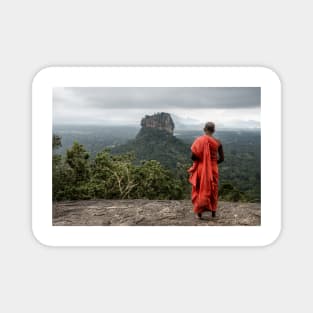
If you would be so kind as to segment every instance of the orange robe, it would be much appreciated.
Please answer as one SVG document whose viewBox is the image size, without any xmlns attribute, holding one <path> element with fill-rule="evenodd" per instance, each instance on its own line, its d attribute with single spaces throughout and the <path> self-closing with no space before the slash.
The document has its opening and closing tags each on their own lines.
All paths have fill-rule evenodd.
<svg viewBox="0 0 313 313">
<path fill-rule="evenodd" d="M 195 213 L 201 213 L 208 210 L 213 211 L 217 211 L 218 195 L 218 174 L 217 155 L 220 142 L 213 138 L 207 135 L 204 135 L 197 138 L 192 145 L 191 148 L 192 153 L 199 159 L 194 161 L 192 167 L 188 169 L 189 175 L 190 173 L 189 181 L 192 185 L 192 197 L 193 209 Z"/>
</svg>

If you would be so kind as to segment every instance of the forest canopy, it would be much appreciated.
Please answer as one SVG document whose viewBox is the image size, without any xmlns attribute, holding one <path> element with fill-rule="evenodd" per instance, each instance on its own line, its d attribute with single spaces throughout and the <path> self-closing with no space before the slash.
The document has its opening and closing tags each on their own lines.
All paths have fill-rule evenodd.
<svg viewBox="0 0 313 313">
<path fill-rule="evenodd" d="M 186 199 L 190 198 L 191 187 L 188 181 L 187 168 L 192 164 L 188 159 L 189 155 L 175 155 L 179 161 L 175 165 L 154 159 L 139 160 L 129 144 L 127 152 L 120 152 L 116 149 L 114 154 L 110 148 L 105 148 L 91 157 L 90 152 L 86 150 L 85 146 L 76 141 L 62 154 L 58 152 L 62 149 L 62 138 L 54 133 L 52 141 L 53 149 L 53 200 L 104 199 Z M 259 185 L 259 173 L 248 175 L 245 171 L 241 171 L 240 160 L 236 155 L 237 151 L 233 151 L 228 161 L 229 165 L 222 167 L 220 173 L 222 182 L 219 187 L 220 200 L 260 202 Z M 249 151 L 244 151 L 252 163 L 251 156 Z M 179 152 L 183 154 L 188 150 L 180 148 Z M 249 182 L 244 178 L 251 177 Z M 146 156 L 145 151 L 140 151 Z M 232 170 L 227 169 L 232 166 Z"/>
</svg>

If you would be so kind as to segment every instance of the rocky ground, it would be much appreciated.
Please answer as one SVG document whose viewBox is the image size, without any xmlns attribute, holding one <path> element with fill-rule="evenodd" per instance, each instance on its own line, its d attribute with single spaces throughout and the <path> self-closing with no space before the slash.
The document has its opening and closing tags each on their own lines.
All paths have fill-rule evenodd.
<svg viewBox="0 0 313 313">
<path fill-rule="evenodd" d="M 157 226 L 193 226 L 248 225 L 260 225 L 261 221 L 261 216 L 260 203 L 246 203 L 220 202 L 217 212 L 216 217 L 212 218 L 210 212 L 204 213 L 203 220 L 197 220 L 194 216 L 190 200 L 86 200 L 84 201 L 74 201 L 58 202 L 53 204 L 53 225 L 58 226 L 82 226 L 86 225 L 93 226 Z"/>
</svg>

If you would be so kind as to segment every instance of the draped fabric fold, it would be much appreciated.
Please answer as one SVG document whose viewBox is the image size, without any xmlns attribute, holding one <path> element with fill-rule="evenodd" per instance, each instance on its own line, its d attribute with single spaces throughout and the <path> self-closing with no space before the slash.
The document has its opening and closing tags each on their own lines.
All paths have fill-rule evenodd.
<svg viewBox="0 0 313 313">
<path fill-rule="evenodd" d="M 211 211 L 216 211 L 218 198 L 218 169 L 216 157 L 217 151 L 219 144 L 215 139 L 206 135 L 204 135 L 197 138 L 192 145 L 191 148 L 192 153 L 197 157 L 197 160 L 193 162 L 193 165 L 188 169 L 189 177 L 189 181 L 192 186 L 192 202 L 194 207 L 193 209 L 195 213 L 201 213 L 208 210 Z"/>
</svg>

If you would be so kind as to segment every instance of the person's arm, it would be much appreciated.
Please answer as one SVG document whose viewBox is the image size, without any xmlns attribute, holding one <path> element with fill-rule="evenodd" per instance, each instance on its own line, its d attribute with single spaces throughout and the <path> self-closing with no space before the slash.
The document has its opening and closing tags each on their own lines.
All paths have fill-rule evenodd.
<svg viewBox="0 0 313 313">
<path fill-rule="evenodd" d="M 218 164 L 224 161 L 224 154 L 222 144 L 220 144 L 218 148 L 218 153 L 219 157 L 217 162 Z"/>
</svg>

